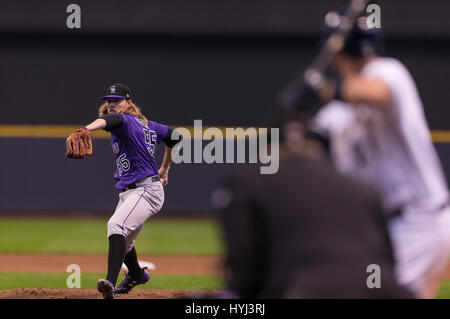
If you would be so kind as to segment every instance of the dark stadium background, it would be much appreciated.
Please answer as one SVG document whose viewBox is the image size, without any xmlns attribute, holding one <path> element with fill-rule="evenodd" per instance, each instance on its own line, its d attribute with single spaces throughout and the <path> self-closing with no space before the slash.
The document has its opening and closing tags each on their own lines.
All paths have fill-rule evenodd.
<svg viewBox="0 0 450 319">
<path fill-rule="evenodd" d="M 340 7 L 348 1 L 238 0 L 218 1 L 195 0 L 123 1 L 110 0 L 84 1 L 19 0 L 15 1 L 0 1 L 0 94 L 1 104 L 0 127 L 7 125 L 86 125 L 95 118 L 100 97 L 111 83 L 121 82 L 128 84 L 134 92 L 134 99 L 150 119 L 173 126 L 192 126 L 195 119 L 203 119 L 203 126 L 264 126 L 274 110 L 276 95 L 285 84 L 314 58 L 322 17 L 331 9 Z M 109 214 L 114 210 L 117 198 L 112 179 L 114 164 L 108 139 L 95 140 L 95 157 L 82 161 L 70 161 L 64 157 L 64 137 L 46 138 L 18 137 L 5 133 L 0 138 L 0 212 L 52 213 L 79 212 Z M 425 112 L 432 131 L 450 131 L 450 21 L 448 17 L 450 2 L 446 0 L 414 1 L 398 0 L 394 1 L 380 1 L 382 24 L 385 30 L 387 54 L 400 59 L 409 68 L 415 79 L 425 106 Z M 231 165 L 181 164 L 172 166 L 164 211 L 171 214 L 185 214 L 208 213 L 211 209 L 209 201 L 211 191 Z M 71 2 L 81 6 L 81 29 L 67 29 L 66 24 L 66 8 Z M 450 181 L 450 143 L 450 139 L 435 144 Z"/>
</svg>

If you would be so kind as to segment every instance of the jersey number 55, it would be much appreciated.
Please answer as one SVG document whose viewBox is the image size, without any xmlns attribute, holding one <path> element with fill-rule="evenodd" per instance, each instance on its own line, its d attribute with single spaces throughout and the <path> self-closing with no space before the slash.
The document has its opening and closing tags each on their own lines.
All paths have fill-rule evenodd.
<svg viewBox="0 0 450 319">
<path fill-rule="evenodd" d="M 147 149 L 152 156 L 154 157 L 155 147 L 156 143 L 156 139 L 157 135 L 155 131 L 144 128 L 143 130 L 144 132 L 145 142 L 147 145 Z"/>
<path fill-rule="evenodd" d="M 128 171 L 130 168 L 130 163 L 128 159 L 126 158 L 126 154 L 124 153 L 117 158 L 116 163 L 117 167 L 119 171 L 119 176 L 122 176 L 123 173 Z"/>
</svg>

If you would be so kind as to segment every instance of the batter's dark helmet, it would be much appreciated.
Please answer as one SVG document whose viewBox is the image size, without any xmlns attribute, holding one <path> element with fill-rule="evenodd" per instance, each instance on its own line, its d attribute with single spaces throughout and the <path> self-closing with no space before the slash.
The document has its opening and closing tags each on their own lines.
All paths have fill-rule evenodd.
<svg viewBox="0 0 450 319">
<path fill-rule="evenodd" d="M 383 32 L 382 28 L 373 27 L 369 27 L 367 16 L 363 15 L 358 18 L 351 31 L 346 39 L 342 52 L 346 53 L 350 55 L 359 57 L 373 55 L 375 54 L 380 56 L 384 55 L 384 45 Z M 346 19 L 343 16 L 345 9 L 337 11 L 331 11 L 325 16 L 322 28 L 322 38 L 319 44 L 322 44 L 332 33 L 337 32 L 337 27 L 341 21 L 341 19 Z"/>
</svg>

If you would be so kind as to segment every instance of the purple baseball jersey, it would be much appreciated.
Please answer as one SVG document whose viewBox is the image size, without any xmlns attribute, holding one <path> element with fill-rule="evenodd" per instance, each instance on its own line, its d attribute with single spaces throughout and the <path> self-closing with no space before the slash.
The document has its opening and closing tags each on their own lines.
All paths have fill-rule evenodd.
<svg viewBox="0 0 450 319">
<path fill-rule="evenodd" d="M 119 190 L 124 188 L 131 184 L 150 176 L 158 175 L 158 168 L 154 157 L 156 148 L 156 144 L 161 142 L 166 136 L 168 132 L 168 126 L 151 121 L 148 121 L 148 125 L 136 116 L 131 114 L 121 114 L 124 120 L 122 124 L 111 131 L 111 143 L 116 159 L 117 169 L 113 177 L 118 181 L 114 186 Z"/>
</svg>

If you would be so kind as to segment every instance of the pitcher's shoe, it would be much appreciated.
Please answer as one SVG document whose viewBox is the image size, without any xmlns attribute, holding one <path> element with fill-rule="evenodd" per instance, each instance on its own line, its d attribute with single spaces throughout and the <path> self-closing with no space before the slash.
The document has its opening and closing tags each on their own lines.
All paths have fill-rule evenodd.
<svg viewBox="0 0 450 319">
<path fill-rule="evenodd" d="M 114 299 L 115 295 L 115 289 L 112 283 L 109 281 L 105 279 L 99 279 L 97 283 L 97 288 L 100 293 L 102 293 L 104 299 Z"/>
<path fill-rule="evenodd" d="M 147 267 L 143 267 L 145 268 L 142 268 L 142 273 L 140 277 L 141 278 L 135 278 L 131 277 L 128 273 L 125 274 L 125 278 L 117 287 L 115 291 L 118 294 L 126 294 L 137 285 L 141 284 L 145 284 L 146 282 L 150 280 L 150 274 L 149 274 L 144 270 L 148 268 Z"/>
</svg>

